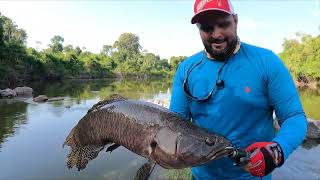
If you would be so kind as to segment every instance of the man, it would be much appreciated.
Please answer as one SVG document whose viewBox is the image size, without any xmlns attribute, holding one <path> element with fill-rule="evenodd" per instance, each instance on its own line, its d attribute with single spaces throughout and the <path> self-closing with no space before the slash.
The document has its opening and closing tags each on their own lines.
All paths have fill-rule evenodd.
<svg viewBox="0 0 320 180">
<path fill-rule="evenodd" d="M 193 179 L 261 179 L 271 179 L 271 173 L 276 167 L 280 167 L 288 157 L 302 142 L 306 134 L 307 123 L 305 115 L 300 102 L 298 94 L 290 74 L 280 59 L 272 51 L 241 42 L 237 35 L 238 18 L 233 9 L 229 0 L 196 0 L 194 6 L 195 14 L 191 20 L 192 24 L 197 24 L 205 49 L 184 60 L 178 67 L 174 78 L 170 110 L 202 127 L 206 128 L 213 132 L 219 133 L 227 137 L 236 148 L 242 148 L 251 153 L 249 161 L 242 165 L 234 166 L 234 161 L 227 157 L 212 161 L 204 165 L 192 168 Z M 275 112 L 281 127 L 276 135 L 273 129 L 273 110 Z"/>
</svg>

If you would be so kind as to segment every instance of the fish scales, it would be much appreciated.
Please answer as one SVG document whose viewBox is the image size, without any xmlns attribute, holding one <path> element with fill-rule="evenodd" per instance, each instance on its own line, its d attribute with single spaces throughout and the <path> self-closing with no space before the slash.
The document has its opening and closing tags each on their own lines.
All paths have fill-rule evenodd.
<svg viewBox="0 0 320 180">
<path fill-rule="evenodd" d="M 128 111 L 130 111 L 128 103 L 118 102 L 111 105 L 113 106 L 108 105 L 101 108 L 101 110 L 89 113 L 87 117 L 86 115 L 79 123 L 79 129 L 78 133 L 80 145 L 85 146 L 85 145 L 98 143 L 99 144 L 105 142 L 112 142 L 117 144 L 121 144 L 130 150 L 135 150 L 139 155 L 143 154 L 143 148 L 147 146 L 143 143 L 149 140 L 145 137 L 152 137 L 153 129 L 152 124 L 145 122 L 139 120 L 139 116 L 130 116 Z"/>
</svg>

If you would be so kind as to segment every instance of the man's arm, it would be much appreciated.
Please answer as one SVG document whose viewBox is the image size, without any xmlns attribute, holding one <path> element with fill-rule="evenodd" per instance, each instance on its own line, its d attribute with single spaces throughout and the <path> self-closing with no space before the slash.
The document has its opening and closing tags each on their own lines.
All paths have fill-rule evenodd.
<svg viewBox="0 0 320 180">
<path fill-rule="evenodd" d="M 270 142 L 257 142 L 252 144 L 246 148 L 246 152 L 251 152 L 250 161 L 244 168 L 254 176 L 262 177 L 267 175 L 273 171 L 276 167 L 280 167 L 293 151 L 301 144 L 305 137 L 307 129 L 307 122 L 299 97 L 298 93 L 289 72 L 282 62 L 273 52 L 267 55 L 266 68 L 267 79 L 266 84 L 269 104 L 273 110 L 274 109 L 281 128 L 275 138 Z"/>
<path fill-rule="evenodd" d="M 177 69 L 174 78 L 172 88 L 172 92 L 170 104 L 170 111 L 174 112 L 178 114 L 183 118 L 187 120 L 190 120 L 191 116 L 189 105 L 189 98 L 184 94 L 183 87 L 184 76 L 185 76 L 183 65 L 180 64 Z"/>
<path fill-rule="evenodd" d="M 268 86 L 268 94 L 269 102 L 270 106 L 274 109 L 279 122 L 280 128 L 279 132 L 273 140 L 279 144 L 283 150 L 284 160 L 286 160 L 291 153 L 302 143 L 306 135 L 307 129 L 307 123 L 306 119 L 299 97 L 298 93 L 292 78 L 288 70 L 281 61 L 273 52 L 267 60 Z"/>
</svg>

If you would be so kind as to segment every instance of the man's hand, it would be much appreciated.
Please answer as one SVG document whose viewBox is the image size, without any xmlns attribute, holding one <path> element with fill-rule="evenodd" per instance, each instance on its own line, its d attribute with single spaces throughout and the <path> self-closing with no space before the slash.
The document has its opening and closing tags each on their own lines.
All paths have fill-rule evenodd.
<svg viewBox="0 0 320 180">
<path fill-rule="evenodd" d="M 271 172 L 277 167 L 281 166 L 282 165 L 284 160 L 283 155 L 282 149 L 281 148 L 277 143 L 273 142 L 257 142 L 246 148 L 247 152 L 251 153 L 249 163 L 245 166 L 245 170 L 249 172 L 254 176 L 262 177 L 267 175 Z"/>
</svg>

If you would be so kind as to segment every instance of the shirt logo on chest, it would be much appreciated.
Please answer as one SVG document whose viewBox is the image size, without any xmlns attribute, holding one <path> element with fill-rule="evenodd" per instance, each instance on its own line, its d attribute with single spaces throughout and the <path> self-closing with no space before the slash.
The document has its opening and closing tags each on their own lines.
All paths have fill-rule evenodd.
<svg viewBox="0 0 320 180">
<path fill-rule="evenodd" d="M 247 86 L 246 85 L 245 91 L 246 93 L 250 93 L 251 92 L 251 88 Z"/>
</svg>

